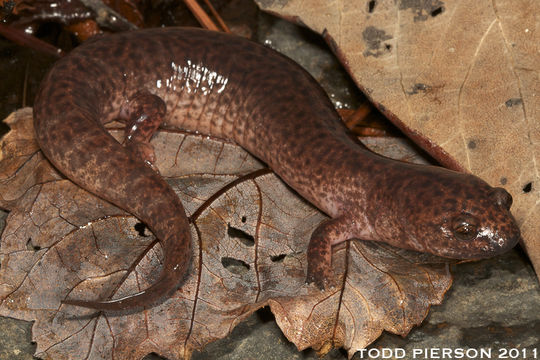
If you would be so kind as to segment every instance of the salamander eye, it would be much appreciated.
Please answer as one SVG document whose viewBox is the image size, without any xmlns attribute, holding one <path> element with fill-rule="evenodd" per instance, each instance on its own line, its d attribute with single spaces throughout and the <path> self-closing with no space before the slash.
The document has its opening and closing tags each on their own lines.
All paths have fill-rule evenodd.
<svg viewBox="0 0 540 360">
<path fill-rule="evenodd" d="M 454 235 L 458 240 L 469 241 L 473 239 L 477 236 L 478 232 L 478 228 L 476 218 L 470 215 L 466 214 L 461 214 L 453 219 L 452 230 Z"/>
</svg>

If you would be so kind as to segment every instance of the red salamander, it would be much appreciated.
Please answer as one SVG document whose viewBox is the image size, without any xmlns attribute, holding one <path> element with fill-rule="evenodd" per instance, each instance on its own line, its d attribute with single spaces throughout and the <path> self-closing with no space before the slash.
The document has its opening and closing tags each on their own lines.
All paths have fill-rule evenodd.
<svg viewBox="0 0 540 360">
<path fill-rule="evenodd" d="M 233 141 L 267 164 L 285 182 L 331 218 L 315 228 L 308 246 L 307 281 L 324 288 L 331 273 L 331 246 L 352 238 L 384 242 L 397 247 L 458 259 L 474 259 L 490 257 L 511 249 L 520 240 L 520 231 L 509 210 L 513 199 L 504 189 L 492 187 L 478 177 L 434 166 L 416 165 L 393 160 L 375 154 L 363 146 L 348 132 L 325 92 L 309 74 L 290 59 L 270 49 L 240 37 L 198 29 L 180 28 L 163 28 L 116 34 L 87 42 L 56 63 L 43 82 L 34 104 L 34 126 L 39 145 L 50 162 L 68 178 L 90 192 L 129 212 L 145 223 L 161 242 L 166 257 L 159 279 L 145 291 L 120 299 L 106 301 L 64 300 L 64 303 L 109 311 L 131 309 L 151 305 L 181 286 L 191 257 L 190 227 L 183 205 L 170 187 L 152 167 L 153 151 L 148 142 L 157 128 L 163 125 L 194 131 Z M 126 142 L 120 145 L 105 129 L 103 125 L 115 119 L 126 121 Z"/>
</svg>

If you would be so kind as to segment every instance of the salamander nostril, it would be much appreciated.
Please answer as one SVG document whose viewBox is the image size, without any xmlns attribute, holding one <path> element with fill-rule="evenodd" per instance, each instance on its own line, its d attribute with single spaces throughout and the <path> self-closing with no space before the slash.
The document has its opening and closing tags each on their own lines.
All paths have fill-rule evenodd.
<svg viewBox="0 0 540 360">
<path fill-rule="evenodd" d="M 495 201 L 498 205 L 502 206 L 509 210 L 513 202 L 512 197 L 505 189 L 497 187 L 492 190 L 491 196 Z"/>
</svg>

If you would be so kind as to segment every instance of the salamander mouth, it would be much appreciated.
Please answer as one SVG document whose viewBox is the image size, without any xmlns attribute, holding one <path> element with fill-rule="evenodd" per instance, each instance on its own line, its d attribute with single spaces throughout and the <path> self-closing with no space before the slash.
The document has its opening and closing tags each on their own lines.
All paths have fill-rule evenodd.
<svg viewBox="0 0 540 360">
<path fill-rule="evenodd" d="M 494 238 L 487 238 L 481 242 L 486 245 L 478 247 L 476 253 L 470 259 L 482 259 L 489 258 L 503 254 L 509 251 L 517 245 L 521 238 L 519 230 L 518 231 L 509 236 L 503 237 L 498 236 Z"/>
<path fill-rule="evenodd" d="M 506 252 L 510 250 L 516 246 L 520 241 L 521 240 L 521 236 L 519 230 L 516 233 L 511 236 L 506 238 L 506 240 L 502 239 L 499 239 L 499 240 L 496 247 L 495 246 L 494 252 L 498 255 Z"/>
<path fill-rule="evenodd" d="M 467 261 L 485 259 L 500 255 L 509 251 L 521 240 L 519 229 L 508 236 L 480 236 L 473 240 L 467 243 L 461 242 L 458 247 L 439 249 L 437 256 L 445 257 L 445 258 L 461 260 L 469 260 Z"/>
</svg>

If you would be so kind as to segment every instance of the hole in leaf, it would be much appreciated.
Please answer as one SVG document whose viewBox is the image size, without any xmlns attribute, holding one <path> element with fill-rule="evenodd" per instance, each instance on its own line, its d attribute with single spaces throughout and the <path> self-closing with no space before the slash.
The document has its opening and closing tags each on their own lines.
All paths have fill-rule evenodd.
<svg viewBox="0 0 540 360">
<path fill-rule="evenodd" d="M 286 256 L 286 254 L 279 254 L 281 255 L 271 256 L 271 261 L 274 262 L 282 262 L 283 260 Z"/>
<path fill-rule="evenodd" d="M 275 321 L 275 318 L 272 312 L 271 311 L 269 306 L 266 306 L 261 308 L 256 311 L 257 316 L 261 322 L 266 323 Z"/>
<path fill-rule="evenodd" d="M 438 7 L 431 11 L 431 16 L 434 17 L 440 14 L 444 11 L 444 7 Z"/>
<path fill-rule="evenodd" d="M 373 12 L 376 5 L 376 0 L 370 0 L 368 3 L 368 12 L 371 13 Z"/>
<path fill-rule="evenodd" d="M 246 223 L 247 219 L 247 217 L 246 216 L 242 216 L 241 220 L 243 222 L 241 223 Z"/>
<path fill-rule="evenodd" d="M 505 102 L 505 105 L 509 108 L 519 105 L 523 103 L 523 100 L 520 98 L 511 98 Z"/>
<path fill-rule="evenodd" d="M 138 222 L 138 223 L 134 225 L 134 229 L 138 232 L 138 235 L 143 237 L 147 237 L 148 235 L 145 234 L 145 230 L 147 227 L 144 223 L 140 222 Z"/>
<path fill-rule="evenodd" d="M 247 246 L 254 246 L 255 242 L 254 237 L 242 230 L 237 228 L 232 227 L 229 223 L 227 233 L 230 237 L 239 239 L 241 242 Z"/>
<path fill-rule="evenodd" d="M 232 273 L 240 275 L 244 274 L 250 270 L 250 265 L 243 261 L 229 257 L 223 257 L 221 260 L 223 267 Z"/>
<path fill-rule="evenodd" d="M 30 250 L 38 251 L 41 250 L 41 247 L 33 244 L 32 242 L 32 238 L 28 238 L 26 245 L 27 249 Z"/>
<path fill-rule="evenodd" d="M 523 188 L 523 192 L 525 193 L 527 193 L 531 192 L 532 188 L 532 182 L 527 183 Z"/>
</svg>

